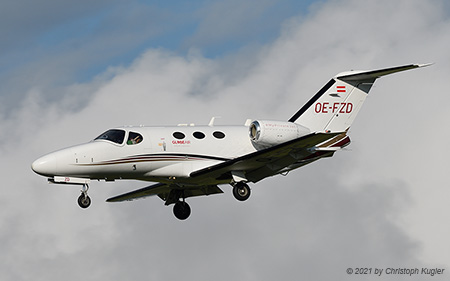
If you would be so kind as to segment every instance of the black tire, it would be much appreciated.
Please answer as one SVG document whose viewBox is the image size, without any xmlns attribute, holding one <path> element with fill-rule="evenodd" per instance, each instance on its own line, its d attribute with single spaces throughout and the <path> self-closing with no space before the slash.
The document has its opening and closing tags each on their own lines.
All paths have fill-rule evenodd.
<svg viewBox="0 0 450 281">
<path fill-rule="evenodd" d="M 91 201 L 90 197 L 86 195 L 82 194 L 78 197 L 78 203 L 80 207 L 84 209 L 89 207 L 91 205 Z"/>
<path fill-rule="evenodd" d="M 175 216 L 176 217 L 180 220 L 185 220 L 189 217 L 191 213 L 191 209 L 189 205 L 187 203 L 183 201 L 176 202 L 173 208 L 173 212 Z"/>
<path fill-rule="evenodd" d="M 245 201 L 249 198 L 251 193 L 250 189 L 248 185 L 244 183 L 236 183 L 233 187 L 233 194 L 236 199 L 240 201 Z"/>
</svg>

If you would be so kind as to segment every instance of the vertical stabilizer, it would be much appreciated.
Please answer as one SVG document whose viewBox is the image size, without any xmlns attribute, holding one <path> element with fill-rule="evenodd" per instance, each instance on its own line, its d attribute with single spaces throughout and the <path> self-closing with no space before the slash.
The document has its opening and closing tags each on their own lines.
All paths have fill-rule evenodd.
<svg viewBox="0 0 450 281">
<path fill-rule="evenodd" d="M 369 71 L 353 71 L 341 73 L 334 77 L 293 116 L 288 121 L 297 123 L 308 128 L 313 132 L 342 132 L 346 130 L 350 127 L 366 98 L 373 84 L 377 78 L 394 73 L 407 70 L 430 65 L 430 64 L 413 64 L 409 65 Z"/>
</svg>

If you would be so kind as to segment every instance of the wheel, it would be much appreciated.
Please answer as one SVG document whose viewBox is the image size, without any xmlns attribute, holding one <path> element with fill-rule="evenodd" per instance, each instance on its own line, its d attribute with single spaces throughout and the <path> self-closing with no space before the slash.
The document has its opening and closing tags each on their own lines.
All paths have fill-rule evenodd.
<svg viewBox="0 0 450 281">
<path fill-rule="evenodd" d="M 185 202 L 184 201 L 180 201 L 176 203 L 175 204 L 173 210 L 174 215 L 180 220 L 184 220 L 188 218 L 190 216 L 191 212 L 190 206 Z"/>
<path fill-rule="evenodd" d="M 89 207 L 91 203 L 91 201 L 90 197 L 86 195 L 82 194 L 78 197 L 78 203 L 80 207 L 84 209 Z"/>
<path fill-rule="evenodd" d="M 236 199 L 240 201 L 244 201 L 248 199 L 250 196 L 251 192 L 249 187 L 247 184 L 240 182 L 238 183 L 236 183 L 233 188 L 233 194 Z"/>
</svg>

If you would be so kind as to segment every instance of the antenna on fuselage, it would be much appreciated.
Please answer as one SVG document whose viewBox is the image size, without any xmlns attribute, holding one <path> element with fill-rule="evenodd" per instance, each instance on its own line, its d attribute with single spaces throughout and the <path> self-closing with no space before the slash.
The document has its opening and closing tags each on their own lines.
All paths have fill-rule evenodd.
<svg viewBox="0 0 450 281">
<path fill-rule="evenodd" d="M 219 116 L 215 116 L 217 117 L 212 117 L 208 125 L 209 126 L 211 127 L 214 126 L 215 119 L 218 118 L 222 118 Z"/>
</svg>

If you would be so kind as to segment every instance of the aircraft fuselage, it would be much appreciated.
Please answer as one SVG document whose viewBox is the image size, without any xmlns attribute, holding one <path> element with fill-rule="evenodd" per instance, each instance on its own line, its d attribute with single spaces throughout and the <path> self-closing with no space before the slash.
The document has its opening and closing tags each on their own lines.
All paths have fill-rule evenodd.
<svg viewBox="0 0 450 281">
<path fill-rule="evenodd" d="M 185 126 L 163 127 L 140 127 L 124 127 L 113 129 L 116 135 L 123 131 L 123 136 L 119 136 L 118 139 L 101 139 L 102 134 L 96 139 L 87 143 L 66 148 L 46 155 L 38 159 L 32 164 L 33 170 L 44 176 L 52 177 L 57 176 L 94 179 L 111 181 L 118 179 L 134 179 L 163 182 L 180 182 L 185 181 L 190 184 L 205 184 L 204 180 L 198 183 L 188 178 L 191 172 L 249 153 L 256 151 L 250 140 L 248 133 L 248 126 Z M 132 138 L 136 136 L 139 138 L 137 142 Z M 208 184 L 218 184 L 216 182 Z"/>
</svg>

